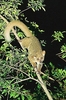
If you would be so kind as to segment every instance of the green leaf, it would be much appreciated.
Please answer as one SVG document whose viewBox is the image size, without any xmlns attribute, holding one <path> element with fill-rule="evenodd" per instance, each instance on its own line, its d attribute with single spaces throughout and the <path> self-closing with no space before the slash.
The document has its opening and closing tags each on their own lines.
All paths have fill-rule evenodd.
<svg viewBox="0 0 66 100">
<path fill-rule="evenodd" d="M 63 38 L 64 38 L 63 33 L 63 32 L 58 31 L 54 31 L 54 34 L 51 36 L 54 37 L 54 40 L 58 40 L 60 43 Z"/>
<path fill-rule="evenodd" d="M 25 100 L 25 99 L 24 95 L 21 95 L 21 99 L 24 100 Z"/>
</svg>

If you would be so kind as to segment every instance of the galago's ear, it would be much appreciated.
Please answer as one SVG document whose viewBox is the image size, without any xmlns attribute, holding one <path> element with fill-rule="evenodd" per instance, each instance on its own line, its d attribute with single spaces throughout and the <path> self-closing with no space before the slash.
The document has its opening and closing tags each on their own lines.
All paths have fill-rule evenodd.
<svg viewBox="0 0 66 100">
<path fill-rule="evenodd" d="M 44 49 L 42 52 L 43 56 L 45 56 L 46 52 Z"/>
</svg>

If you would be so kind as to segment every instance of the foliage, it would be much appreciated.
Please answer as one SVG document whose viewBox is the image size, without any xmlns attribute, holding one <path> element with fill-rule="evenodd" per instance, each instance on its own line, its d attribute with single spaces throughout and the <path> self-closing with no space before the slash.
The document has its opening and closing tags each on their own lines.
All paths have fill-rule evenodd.
<svg viewBox="0 0 66 100">
<path fill-rule="evenodd" d="M 6 22 L 5 20 L 0 18 L 0 38 L 1 42 L 0 53 L 0 98 L 3 98 L 1 97 L 6 96 L 7 98 L 7 100 L 47 100 L 47 96 L 44 93 L 40 85 L 37 80 L 36 75 L 34 72 L 34 71 L 27 58 L 27 51 L 24 51 L 20 48 L 16 47 L 16 43 L 14 39 L 15 47 L 13 43 L 8 43 L 4 41 L 3 32 L 4 34 L 5 22 Z M 49 64 L 44 64 L 45 69 L 44 73 L 46 74 L 42 74 L 42 78 L 45 83 L 47 84 L 48 88 L 48 89 L 52 95 L 54 100 L 57 100 L 61 98 L 66 99 L 66 70 L 59 69 L 50 62 Z M 1 0 L 0 3 L 0 14 L 3 15 L 10 23 L 10 21 L 15 19 L 16 20 L 20 18 L 18 17 L 21 11 L 18 8 L 19 4 L 20 6 L 22 2 L 22 0 L 8 0 L 8 2 L 5 1 L 7 0 Z M 39 11 L 41 9 L 45 10 L 43 2 L 43 0 L 28 0 L 28 7 L 32 9 L 34 11 Z M 57 32 L 55 31 L 53 36 L 55 39 L 53 40 L 58 40 L 60 42 L 64 37 L 63 32 L 57 31 Z M 66 58 L 66 44 L 63 44 L 60 49 L 63 58 Z M 43 32 L 43 30 L 40 30 L 38 25 L 34 22 L 30 22 L 31 26 L 35 28 L 39 33 Z M 17 31 L 19 37 L 22 38 L 23 38 L 23 36 L 22 31 L 21 33 L 19 29 L 19 32 Z M 54 83 L 57 83 L 58 85 L 57 87 Z M 23 19 L 25 18 L 22 15 Z M 52 88 L 53 86 L 53 90 Z M 45 43 L 44 44 L 45 46 Z"/>
<path fill-rule="evenodd" d="M 29 65 L 27 68 L 27 63 L 26 63 L 27 61 L 26 56 L 26 52 L 23 52 L 22 50 L 14 48 L 10 45 L 8 43 L 8 46 L 5 42 L 3 46 L 1 46 L 0 51 L 2 51 L 0 56 L 2 56 L 2 58 L 0 60 L 0 72 L 1 70 L 0 75 L 0 82 L 1 80 L 0 85 L 2 93 L 2 94 L 6 95 L 10 95 L 10 98 L 15 98 L 19 100 L 25 100 L 26 97 L 26 100 L 33 100 L 30 98 L 32 98 L 30 94 L 29 90 L 24 89 L 24 87 L 23 83 L 24 79 L 28 80 L 31 78 L 27 79 L 27 78 L 29 75 L 25 73 L 29 73 Z M 26 72 L 21 72 L 24 70 L 26 70 Z M 10 50 L 9 52 L 9 48 L 11 48 Z M 27 96 L 28 93 L 28 98 Z M 20 96 L 21 94 L 21 98 Z M 20 98 L 22 99 L 19 99 Z"/>
<path fill-rule="evenodd" d="M 66 31 L 60 32 L 62 31 L 54 31 L 54 34 L 51 36 L 55 39 L 52 41 L 57 41 L 57 39 L 59 43 L 60 42 L 64 39 L 64 32 L 66 35 Z M 60 50 L 61 52 L 57 54 L 58 56 L 59 57 L 65 61 L 66 63 L 66 43 L 64 43 L 60 48 Z"/>
<path fill-rule="evenodd" d="M 0 82 L 1 80 L 0 85 L 0 97 L 6 96 L 8 98 L 6 99 L 11 99 L 16 100 L 14 99 L 21 100 L 33 100 L 32 92 L 31 94 L 29 88 L 27 89 L 24 87 L 27 86 L 28 88 L 28 83 L 25 81 L 27 81 L 32 84 L 32 80 L 37 81 L 35 78 L 32 77 L 36 77 L 35 72 L 34 74 L 33 69 L 29 63 L 27 59 L 27 52 L 25 51 L 21 51 L 23 50 L 18 48 L 18 50 L 14 45 L 14 47 L 9 43 L 5 42 L 4 39 L 3 35 L 5 26 L 5 22 L 7 23 L 7 20 L 8 20 L 9 21 L 14 20 L 15 18 L 15 20 L 19 19 L 18 17 L 20 13 L 20 10 L 18 8 L 19 4 L 20 6 L 22 2 L 21 0 L 8 0 L 8 2 L 5 1 L 7 0 L 2 0 L 4 1 L 0 1 L 0 7 L 1 5 L 0 12 L 0 38 L 2 43 L 0 49 Z M 19 37 L 22 38 L 23 38 L 22 32 L 19 31 L 18 34 Z M 38 9 L 33 8 L 36 10 Z M 1 16 L 2 14 L 3 16 L 3 17 Z M 5 17 L 6 18 L 8 19 L 6 20 Z M 38 29 L 39 31 L 39 28 Z M 36 94 L 33 94 L 34 95 Z"/>
<path fill-rule="evenodd" d="M 33 11 L 37 11 L 36 10 L 38 11 L 42 9 L 45 11 L 45 7 L 44 9 L 45 5 L 44 3 L 43 5 L 44 0 L 29 0 L 28 5 L 28 7 L 31 7 Z"/>
<path fill-rule="evenodd" d="M 51 36 L 55 38 L 53 39 L 56 40 L 60 42 L 62 42 L 60 41 L 64 38 L 63 33 L 65 32 L 55 31 L 54 30 L 54 34 Z"/>
<path fill-rule="evenodd" d="M 53 78 L 53 79 L 56 81 L 52 83 L 52 87 L 53 87 L 52 89 L 54 97 L 55 100 L 62 98 L 65 100 L 66 98 L 66 70 L 61 69 L 57 68 L 55 68 L 55 67 L 50 61 L 48 68 L 50 67 L 51 69 L 51 74 Z M 53 86 L 54 84 L 54 87 Z"/>
<path fill-rule="evenodd" d="M 61 49 L 62 58 L 66 58 L 66 44 L 65 44 L 61 46 L 60 51 Z"/>
<path fill-rule="evenodd" d="M 18 9 L 18 5 L 21 5 L 22 2 L 22 0 L 8 0 L 7 3 L 6 0 L 2 0 L 0 1 L 0 14 L 1 14 L 6 17 L 7 19 L 13 20 L 13 19 L 18 19 L 19 13 L 21 11 Z M 18 10 L 17 9 L 18 9 Z"/>
</svg>

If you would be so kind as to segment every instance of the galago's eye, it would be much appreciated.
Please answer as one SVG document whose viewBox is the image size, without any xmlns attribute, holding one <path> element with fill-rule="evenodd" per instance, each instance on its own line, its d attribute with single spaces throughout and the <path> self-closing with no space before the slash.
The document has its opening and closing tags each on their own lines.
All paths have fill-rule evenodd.
<svg viewBox="0 0 66 100">
<path fill-rule="evenodd" d="M 43 57 L 40 58 L 43 59 Z"/>
<path fill-rule="evenodd" d="M 39 58 L 36 59 L 39 60 Z"/>
<path fill-rule="evenodd" d="M 43 59 L 45 58 L 41 57 L 41 61 L 45 60 Z"/>
</svg>

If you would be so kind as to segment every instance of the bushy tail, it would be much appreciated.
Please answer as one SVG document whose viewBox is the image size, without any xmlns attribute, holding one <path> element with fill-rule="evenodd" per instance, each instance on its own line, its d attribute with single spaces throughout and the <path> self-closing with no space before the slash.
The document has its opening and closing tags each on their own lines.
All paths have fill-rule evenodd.
<svg viewBox="0 0 66 100">
<path fill-rule="evenodd" d="M 33 36 L 29 29 L 28 28 L 24 23 L 17 20 L 15 20 L 7 24 L 7 27 L 5 29 L 4 36 L 5 38 L 8 42 L 11 41 L 10 32 L 13 27 L 16 26 L 22 30 L 26 36 L 26 37 L 30 37 Z"/>
</svg>

